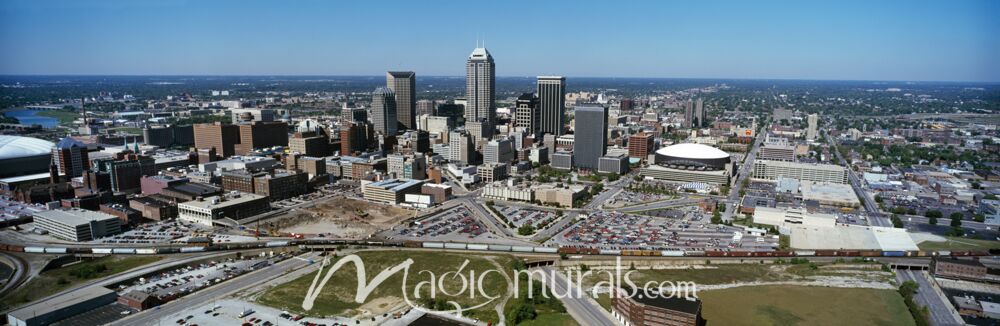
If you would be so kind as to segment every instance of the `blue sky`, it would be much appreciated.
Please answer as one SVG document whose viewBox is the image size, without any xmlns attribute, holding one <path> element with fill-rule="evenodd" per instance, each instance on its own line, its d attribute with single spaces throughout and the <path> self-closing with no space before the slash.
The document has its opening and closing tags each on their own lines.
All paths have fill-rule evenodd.
<svg viewBox="0 0 1000 326">
<path fill-rule="evenodd" d="M 268 1 L 176 0 L 154 1 L 96 1 L 0 0 L 0 74 L 63 74 L 328 75 L 379 75 L 390 69 L 413 70 L 422 75 L 464 75 L 464 60 L 482 34 L 496 60 L 498 76 L 554 75 L 601 77 L 736 78 L 975 81 L 1000 81 L 1000 1 L 943 0 L 939 1 L 858 1 L 854 0 L 810 1 L 480 1 Z"/>
</svg>

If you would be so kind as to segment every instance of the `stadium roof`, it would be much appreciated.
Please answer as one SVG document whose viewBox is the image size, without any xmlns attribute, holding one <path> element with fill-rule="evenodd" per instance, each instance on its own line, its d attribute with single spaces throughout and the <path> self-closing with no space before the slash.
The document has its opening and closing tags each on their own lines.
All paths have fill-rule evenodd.
<svg viewBox="0 0 1000 326">
<path fill-rule="evenodd" d="M 659 149 L 656 153 L 661 155 L 673 157 L 695 159 L 718 159 L 729 158 L 729 154 L 717 148 L 701 144 L 689 143 L 683 143 L 669 146 Z"/>
<path fill-rule="evenodd" d="M 0 159 L 16 158 L 40 155 L 51 153 L 51 148 L 55 145 L 51 142 L 37 138 L 17 136 L 0 135 Z"/>
</svg>

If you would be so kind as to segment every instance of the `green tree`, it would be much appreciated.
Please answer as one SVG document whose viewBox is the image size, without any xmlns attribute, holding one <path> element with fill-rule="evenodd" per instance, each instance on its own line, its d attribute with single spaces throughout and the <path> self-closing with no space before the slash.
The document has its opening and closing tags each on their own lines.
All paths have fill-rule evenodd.
<svg viewBox="0 0 1000 326">
<path fill-rule="evenodd" d="M 939 218 L 943 217 L 943 213 L 941 211 L 935 210 L 929 210 L 925 212 L 924 216 L 930 218 Z"/>
</svg>

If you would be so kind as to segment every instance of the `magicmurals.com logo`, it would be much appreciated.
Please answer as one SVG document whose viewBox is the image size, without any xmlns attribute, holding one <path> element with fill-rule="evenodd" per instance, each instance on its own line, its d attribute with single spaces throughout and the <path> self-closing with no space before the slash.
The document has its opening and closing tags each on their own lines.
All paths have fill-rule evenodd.
<svg viewBox="0 0 1000 326">
<path fill-rule="evenodd" d="M 354 301 L 359 304 L 365 303 L 369 295 L 386 280 L 402 271 L 401 293 L 406 304 L 415 309 L 444 313 L 453 313 L 460 316 L 465 312 L 483 307 L 500 299 L 525 297 L 531 300 L 536 293 L 534 288 L 536 279 L 550 289 L 537 291 L 542 297 L 561 299 L 579 299 L 588 294 L 597 299 L 603 289 L 611 290 L 611 294 L 621 297 L 658 298 L 697 298 L 697 286 L 694 282 L 650 281 L 638 286 L 631 278 L 636 269 L 624 271 L 619 256 L 613 269 L 589 270 L 568 270 L 559 275 L 554 269 L 520 269 L 505 273 L 498 269 L 476 270 L 469 268 L 467 259 L 454 270 L 438 275 L 428 270 L 421 270 L 416 273 L 418 282 L 410 287 L 410 269 L 414 262 L 409 258 L 395 266 L 382 271 L 369 281 L 362 257 L 352 254 L 342 258 L 327 269 L 331 259 L 325 258 L 303 300 L 302 308 L 307 311 L 311 310 L 315 301 L 326 284 L 339 269 L 349 263 L 354 264 L 357 280 Z M 505 293 L 489 293 L 484 286 L 488 282 L 499 280 L 490 278 L 503 278 L 507 285 Z M 429 297 L 432 301 L 444 296 L 445 303 L 452 309 L 435 309 L 418 304 L 414 300 L 425 300 Z M 599 279 L 590 291 L 583 291 L 583 281 L 596 275 Z M 475 302 L 466 307 L 457 302 L 458 298 L 467 298 L 466 302 Z M 527 294 L 521 294 L 521 282 L 525 282 Z M 406 288 L 412 288 L 411 293 Z"/>
</svg>

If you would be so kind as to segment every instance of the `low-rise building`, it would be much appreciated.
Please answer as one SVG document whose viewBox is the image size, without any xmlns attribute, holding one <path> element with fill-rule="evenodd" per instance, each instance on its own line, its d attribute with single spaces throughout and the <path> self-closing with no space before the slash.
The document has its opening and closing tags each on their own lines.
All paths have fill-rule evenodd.
<svg viewBox="0 0 1000 326">
<path fill-rule="evenodd" d="M 177 210 L 177 206 L 171 203 L 150 197 L 136 197 L 129 200 L 129 206 L 133 209 L 137 210 L 144 219 L 158 221 L 176 218 L 178 214 Z"/>
<path fill-rule="evenodd" d="M 532 189 L 530 184 L 524 184 L 516 185 L 500 182 L 495 182 L 484 186 L 482 196 L 486 198 L 501 200 L 503 200 L 530 202 L 534 201 L 534 190 Z"/>
<path fill-rule="evenodd" d="M 68 318 L 94 310 L 115 302 L 117 295 L 114 291 L 98 285 L 90 286 L 61 295 L 53 296 L 48 299 L 32 303 L 7 314 L 7 324 L 14 326 L 36 326 L 49 325 Z"/>
<path fill-rule="evenodd" d="M 442 203 L 450 199 L 452 195 L 452 187 L 448 185 L 442 184 L 428 183 L 424 183 L 421 188 L 421 193 L 433 197 L 435 203 Z"/>
<path fill-rule="evenodd" d="M 398 179 L 388 179 L 386 180 L 369 183 L 362 186 L 363 197 L 372 201 L 396 205 L 403 202 L 406 194 L 420 194 L 423 185 L 426 180 Z"/>
<path fill-rule="evenodd" d="M 617 155 L 608 155 L 600 157 L 598 163 L 598 172 L 602 173 L 615 174 L 621 175 L 627 173 L 629 168 L 629 157 L 625 154 L 621 154 Z"/>
<path fill-rule="evenodd" d="M 482 182 L 488 183 L 496 181 L 505 180 L 508 176 L 508 163 L 486 163 L 478 167 L 477 172 L 481 178 Z"/>
<path fill-rule="evenodd" d="M 178 204 L 179 219 L 185 221 L 210 226 L 214 225 L 216 221 L 224 218 L 228 218 L 236 221 L 264 213 L 270 210 L 270 205 L 267 197 L 250 193 L 232 192 L 221 195 L 204 198 L 200 198 L 190 201 Z"/>
<path fill-rule="evenodd" d="M 793 225 L 797 225 L 827 227 L 832 227 L 836 225 L 837 219 L 835 215 L 819 213 L 809 213 L 805 208 L 783 208 L 761 207 L 756 207 L 754 211 L 753 222 L 757 224 L 770 225 L 780 227 L 789 227 Z"/>
<path fill-rule="evenodd" d="M 587 186 L 581 185 L 574 185 L 559 187 L 555 185 L 546 184 L 535 187 L 533 187 L 535 199 L 544 204 L 554 204 L 563 207 L 568 207 L 573 208 L 576 200 L 582 198 L 589 189 Z"/>
<path fill-rule="evenodd" d="M 612 295 L 612 316 L 624 325 L 654 325 L 675 326 L 688 325 L 697 326 L 706 324 L 701 314 L 702 302 L 695 298 L 680 298 L 666 295 L 662 296 L 650 297 L 643 295 L 641 290 L 635 295 Z M 628 293 L 624 290 L 618 291 Z"/>
<path fill-rule="evenodd" d="M 977 260 L 952 258 L 937 258 L 932 260 L 932 270 L 936 276 L 964 279 L 979 280 L 987 277 L 988 268 Z"/>
<path fill-rule="evenodd" d="M 39 228 L 48 231 L 50 235 L 66 240 L 79 242 L 92 240 L 121 233 L 121 221 L 118 217 L 104 213 L 76 208 L 69 209 L 58 209 L 33 213 L 34 225 Z"/>
</svg>

